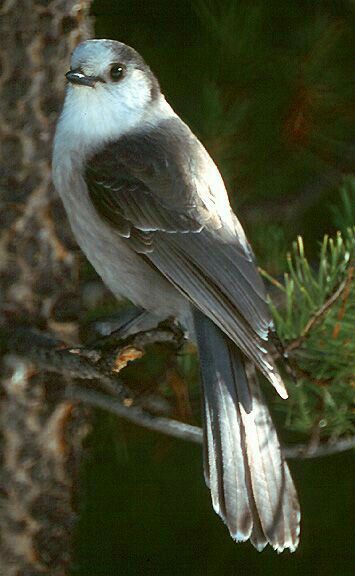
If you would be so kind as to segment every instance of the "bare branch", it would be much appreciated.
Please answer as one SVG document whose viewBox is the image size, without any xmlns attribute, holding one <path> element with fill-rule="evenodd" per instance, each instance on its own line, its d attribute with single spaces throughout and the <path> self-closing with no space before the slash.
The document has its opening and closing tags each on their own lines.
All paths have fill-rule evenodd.
<svg viewBox="0 0 355 576">
<path fill-rule="evenodd" d="M 127 406 L 114 399 L 94 391 L 85 389 L 75 386 L 71 386 L 67 388 L 66 397 L 71 400 L 78 400 L 95 407 L 106 410 L 142 427 L 158 432 L 188 441 L 201 444 L 203 434 L 201 428 L 161 416 L 154 416 L 142 408 L 137 406 Z"/>
<path fill-rule="evenodd" d="M 85 389 L 76 386 L 72 386 L 67 389 L 66 395 L 68 399 L 81 401 L 94 407 L 103 409 L 112 413 L 142 427 L 190 442 L 202 444 L 203 438 L 203 430 L 199 427 L 195 426 L 165 417 L 153 416 L 141 407 L 124 405 L 116 399 L 108 397 L 97 392 Z M 336 442 L 330 442 L 313 447 L 306 444 L 299 444 L 292 446 L 283 446 L 283 452 L 287 459 L 307 459 L 331 455 L 349 450 L 355 447 L 355 437 L 349 438 L 341 439 Z"/>
<path fill-rule="evenodd" d="M 49 372 L 62 374 L 72 378 L 83 380 L 97 380 L 107 392 L 116 396 L 123 397 L 133 395 L 124 386 L 117 375 L 128 363 L 142 356 L 146 346 L 156 343 L 165 343 L 172 344 L 179 348 L 181 344 L 181 332 L 174 328 L 170 329 L 164 322 L 164 326 L 134 335 L 123 340 L 119 340 L 116 336 L 103 339 L 106 343 L 105 348 L 101 348 L 102 341 L 97 342 L 95 347 L 73 346 L 69 348 L 60 340 L 31 328 L 20 326 L 10 326 L 4 325 L 0 327 L 0 352 L 15 352 L 28 358 L 39 367 Z"/>
<path fill-rule="evenodd" d="M 355 436 L 352 437 L 347 437 L 339 439 L 336 441 L 329 441 L 323 444 L 319 444 L 311 449 L 310 450 L 308 444 L 298 444 L 294 446 L 284 447 L 284 453 L 287 459 L 309 459 L 333 455 L 339 453 L 347 451 L 355 448 Z"/>
</svg>

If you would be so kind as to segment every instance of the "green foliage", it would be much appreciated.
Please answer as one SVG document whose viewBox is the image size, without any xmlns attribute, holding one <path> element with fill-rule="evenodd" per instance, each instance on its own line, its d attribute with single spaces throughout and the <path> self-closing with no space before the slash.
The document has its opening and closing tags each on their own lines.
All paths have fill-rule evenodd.
<svg viewBox="0 0 355 576">
<path fill-rule="evenodd" d="M 313 270 L 306 257 L 301 236 L 293 245 L 292 251 L 287 257 L 288 271 L 284 277 L 284 285 L 272 279 L 274 285 L 283 293 L 284 303 L 281 308 L 270 302 L 271 308 L 279 336 L 289 352 L 290 363 L 294 370 L 296 378 L 296 383 L 291 380 L 289 384 L 291 400 L 281 408 L 287 410 L 286 428 L 309 434 L 315 430 L 325 436 L 338 436 L 352 431 L 352 405 L 354 397 L 353 389 L 355 358 L 355 341 L 354 337 L 355 315 L 355 291 L 352 279 L 354 272 L 355 240 L 355 228 L 349 228 L 343 236 L 339 231 L 334 239 L 325 236 L 321 248 L 318 268 Z"/>
<path fill-rule="evenodd" d="M 288 272 L 284 275 L 284 285 L 276 284 L 285 294 L 285 306 L 281 312 L 272 302 L 270 304 L 275 320 L 280 338 L 285 342 L 298 338 L 303 335 L 310 318 L 322 308 L 338 286 L 347 278 L 351 260 L 354 256 L 355 246 L 355 229 L 349 228 L 345 237 L 339 232 L 335 239 L 325 236 L 321 247 L 319 265 L 318 270 L 312 269 L 305 255 L 302 238 L 298 237 L 297 241 L 293 243 L 292 252 L 287 255 Z"/>
</svg>

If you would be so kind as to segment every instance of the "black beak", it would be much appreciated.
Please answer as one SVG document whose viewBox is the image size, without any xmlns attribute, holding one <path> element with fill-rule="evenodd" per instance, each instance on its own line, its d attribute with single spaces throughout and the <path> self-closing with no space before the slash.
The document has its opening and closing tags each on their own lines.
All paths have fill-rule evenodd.
<svg viewBox="0 0 355 576">
<path fill-rule="evenodd" d="M 69 70 L 65 75 L 68 81 L 73 84 L 82 85 L 86 86 L 93 87 L 95 86 L 96 82 L 101 81 L 102 83 L 102 79 L 97 77 L 91 76 L 87 76 L 84 74 L 79 70 Z"/>
</svg>

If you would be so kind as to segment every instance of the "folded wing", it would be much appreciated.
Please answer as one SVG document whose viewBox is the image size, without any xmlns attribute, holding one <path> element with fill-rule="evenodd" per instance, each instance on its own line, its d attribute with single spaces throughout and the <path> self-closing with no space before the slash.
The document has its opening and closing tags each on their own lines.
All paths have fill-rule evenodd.
<svg viewBox="0 0 355 576">
<path fill-rule="evenodd" d="M 215 322 L 257 366 L 284 398 L 288 395 L 272 360 L 268 338 L 272 323 L 266 302 L 265 289 L 254 262 L 252 253 L 239 223 L 230 208 L 224 187 L 217 170 L 207 153 L 185 124 L 176 118 L 161 123 L 149 132 L 131 134 L 111 144 L 90 158 L 85 169 L 85 178 L 89 193 L 98 212 L 134 250 L 166 277 L 199 309 Z"/>
</svg>

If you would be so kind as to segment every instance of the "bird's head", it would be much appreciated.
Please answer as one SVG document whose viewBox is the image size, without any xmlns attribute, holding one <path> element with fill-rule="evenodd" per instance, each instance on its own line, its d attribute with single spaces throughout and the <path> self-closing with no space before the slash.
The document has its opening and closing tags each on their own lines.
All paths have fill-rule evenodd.
<svg viewBox="0 0 355 576">
<path fill-rule="evenodd" d="M 72 55 L 70 69 L 66 74 L 68 85 L 61 122 L 72 135 L 80 136 L 85 140 L 90 140 L 100 143 L 117 137 L 149 121 L 153 121 L 167 106 L 160 90 L 158 81 L 141 56 L 132 48 L 120 42 L 111 40 L 89 40 L 81 43 L 76 47 Z"/>
</svg>

